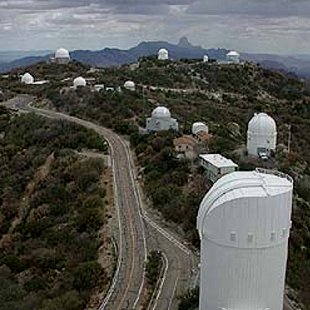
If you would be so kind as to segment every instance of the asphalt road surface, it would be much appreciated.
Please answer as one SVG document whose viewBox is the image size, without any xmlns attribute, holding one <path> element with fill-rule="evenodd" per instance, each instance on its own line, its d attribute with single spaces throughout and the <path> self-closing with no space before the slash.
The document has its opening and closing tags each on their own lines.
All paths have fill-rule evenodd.
<svg viewBox="0 0 310 310">
<path fill-rule="evenodd" d="M 45 117 L 73 122 L 94 130 L 108 141 L 110 148 L 114 178 L 115 199 L 119 222 L 118 249 L 118 258 L 117 269 L 110 289 L 106 297 L 102 302 L 99 308 L 101 310 L 141 309 L 143 300 L 143 290 L 145 283 L 145 275 L 144 268 L 147 256 L 147 250 L 159 250 L 164 254 L 166 271 L 163 276 L 158 294 L 149 307 L 150 310 L 177 310 L 177 297 L 190 287 L 195 276 L 198 259 L 178 238 L 166 229 L 162 228 L 160 223 L 155 221 L 144 209 L 141 191 L 135 180 L 135 168 L 130 149 L 126 141 L 110 130 L 91 122 L 64 114 L 48 110 L 34 108 L 28 105 L 33 99 L 29 96 L 20 96 L 1 104 L 24 113 L 33 112 Z"/>
</svg>

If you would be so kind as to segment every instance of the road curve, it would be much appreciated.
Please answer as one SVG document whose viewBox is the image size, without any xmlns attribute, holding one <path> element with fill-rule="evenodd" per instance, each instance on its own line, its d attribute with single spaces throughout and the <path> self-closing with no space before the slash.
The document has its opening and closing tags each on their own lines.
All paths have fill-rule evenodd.
<svg viewBox="0 0 310 310">
<path fill-rule="evenodd" d="M 136 171 L 130 149 L 126 141 L 110 130 L 88 121 L 64 114 L 48 110 L 34 108 L 28 105 L 31 100 L 28 96 L 21 96 L 2 104 L 9 108 L 18 110 L 22 112 L 34 112 L 42 116 L 50 118 L 69 121 L 94 130 L 109 142 L 113 168 L 114 180 L 115 200 L 118 216 L 120 231 L 118 243 L 118 260 L 117 269 L 108 294 L 101 304 L 98 310 L 105 310 L 140 309 L 142 302 L 142 294 L 145 281 L 144 272 L 144 267 L 147 256 L 147 245 L 150 250 L 160 250 L 165 255 L 168 266 L 157 297 L 155 306 L 151 310 L 177 310 L 177 297 L 192 285 L 194 275 L 194 270 L 197 266 L 197 256 L 190 250 L 170 232 L 162 227 L 160 223 L 155 221 L 143 208 L 141 189 L 135 181 L 135 175 Z"/>
<path fill-rule="evenodd" d="M 95 131 L 106 139 L 109 144 L 110 148 L 114 178 L 115 202 L 117 209 L 120 233 L 118 239 L 118 260 L 117 269 L 110 289 L 106 297 L 98 309 L 102 310 L 104 309 L 111 310 L 134 309 L 139 309 L 142 302 L 141 294 L 143 288 L 145 275 L 144 268 L 145 262 L 147 258 L 147 252 L 143 218 L 140 209 L 140 203 L 139 198 L 136 192 L 135 181 L 130 168 L 131 163 L 124 143 L 118 135 L 107 129 L 90 122 L 74 117 L 68 115 L 47 110 L 39 109 L 28 106 L 29 102 L 29 97 L 18 97 L 9 101 L 4 105 L 9 108 L 16 109 L 27 112 L 34 112 L 45 117 L 73 122 Z"/>
</svg>

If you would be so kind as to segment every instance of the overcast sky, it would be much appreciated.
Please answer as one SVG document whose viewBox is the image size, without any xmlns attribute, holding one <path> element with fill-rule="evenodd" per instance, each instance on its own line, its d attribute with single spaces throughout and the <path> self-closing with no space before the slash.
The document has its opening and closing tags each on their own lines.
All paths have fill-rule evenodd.
<svg viewBox="0 0 310 310">
<path fill-rule="evenodd" d="M 241 51 L 258 52 L 268 52 L 285 54 L 298 53 L 310 54 L 310 0 L 6 0 L 0 0 L 0 50 L 17 50 L 54 49 L 61 46 L 71 49 L 101 49 L 105 47 L 113 47 L 128 48 L 144 40 L 167 40 L 171 42 L 177 42 L 180 37 L 186 35 L 192 43 L 201 45 L 207 48 L 216 47 L 234 48 Z"/>
</svg>

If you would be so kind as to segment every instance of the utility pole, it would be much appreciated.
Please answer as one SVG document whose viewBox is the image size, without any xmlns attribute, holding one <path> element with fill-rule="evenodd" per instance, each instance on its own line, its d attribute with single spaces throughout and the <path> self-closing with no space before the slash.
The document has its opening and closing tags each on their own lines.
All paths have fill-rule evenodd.
<svg viewBox="0 0 310 310">
<path fill-rule="evenodd" d="M 288 127 L 288 153 L 290 153 L 291 147 L 291 141 L 292 137 L 291 128 L 291 124 L 289 124 Z"/>
</svg>

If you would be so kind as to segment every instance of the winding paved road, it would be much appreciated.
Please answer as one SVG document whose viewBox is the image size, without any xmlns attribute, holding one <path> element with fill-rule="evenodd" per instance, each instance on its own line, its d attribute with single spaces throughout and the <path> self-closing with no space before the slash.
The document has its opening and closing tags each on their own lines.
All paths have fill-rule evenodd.
<svg viewBox="0 0 310 310">
<path fill-rule="evenodd" d="M 1 105 L 24 112 L 32 112 L 49 118 L 66 120 L 94 130 L 108 141 L 110 147 L 114 176 L 115 199 L 119 222 L 118 251 L 118 264 L 112 284 L 106 297 L 100 305 L 99 310 L 142 309 L 143 291 L 145 280 L 144 268 L 147 257 L 147 248 L 162 251 L 166 258 L 167 270 L 157 297 L 154 303 L 150 308 L 154 310 L 177 310 L 177 296 L 184 292 L 192 284 L 193 271 L 197 264 L 197 257 L 185 245 L 153 219 L 143 208 L 141 191 L 135 180 L 136 171 L 129 146 L 122 138 L 110 130 L 85 120 L 48 110 L 39 109 L 29 106 L 32 98 L 28 96 L 19 96 Z"/>
</svg>

